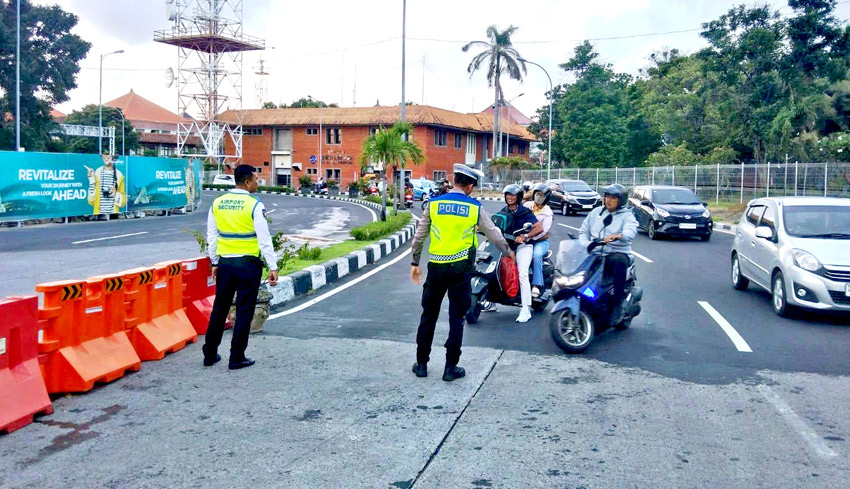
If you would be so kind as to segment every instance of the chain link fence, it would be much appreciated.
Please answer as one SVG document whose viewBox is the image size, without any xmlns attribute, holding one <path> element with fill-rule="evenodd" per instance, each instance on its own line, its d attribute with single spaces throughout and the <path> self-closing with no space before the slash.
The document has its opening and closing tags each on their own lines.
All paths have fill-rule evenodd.
<svg viewBox="0 0 850 489">
<path fill-rule="evenodd" d="M 850 198 L 850 163 L 772 163 L 765 164 L 673 166 L 626 168 L 552 168 L 550 177 L 547 170 L 500 171 L 490 175 L 493 182 L 498 185 L 528 181 L 536 182 L 550 179 L 570 179 L 583 180 L 598 191 L 609 184 L 619 183 L 628 188 L 637 185 L 673 185 L 691 188 L 703 201 L 745 202 L 754 198 L 770 196 L 826 196 Z"/>
</svg>

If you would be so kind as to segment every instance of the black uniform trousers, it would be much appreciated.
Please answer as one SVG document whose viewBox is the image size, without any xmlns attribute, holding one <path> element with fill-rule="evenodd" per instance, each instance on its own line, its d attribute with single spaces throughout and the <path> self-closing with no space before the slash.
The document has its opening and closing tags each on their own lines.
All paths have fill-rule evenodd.
<svg viewBox="0 0 850 489">
<path fill-rule="evenodd" d="M 612 253 L 606 256 L 604 273 L 612 279 L 615 297 L 615 301 L 622 301 L 625 297 L 626 276 L 631 260 L 628 254 L 620 253 Z"/>
<path fill-rule="evenodd" d="M 256 304 L 262 275 L 263 265 L 260 257 L 250 256 L 228 258 L 224 257 L 220 258 L 216 278 L 216 293 L 203 348 L 205 358 L 214 358 L 221 342 L 226 319 L 236 294 L 236 315 L 231 344 L 230 362 L 239 362 L 244 360 L 252 321 Z"/>
<path fill-rule="evenodd" d="M 450 264 L 428 263 L 428 272 L 423 291 L 422 300 L 423 311 L 417 333 L 417 363 L 425 364 L 429 361 L 435 329 L 444 296 L 448 293 L 449 303 L 449 322 L 450 328 L 448 338 L 445 344 L 446 352 L 446 367 L 457 366 L 459 361 L 463 336 L 464 318 L 471 304 L 471 268 L 469 260 L 463 262 Z"/>
</svg>

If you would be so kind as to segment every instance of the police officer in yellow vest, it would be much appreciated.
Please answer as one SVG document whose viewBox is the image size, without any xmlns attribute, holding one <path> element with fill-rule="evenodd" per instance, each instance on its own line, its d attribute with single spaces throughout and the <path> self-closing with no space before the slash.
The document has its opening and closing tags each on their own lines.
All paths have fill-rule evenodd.
<svg viewBox="0 0 850 489">
<path fill-rule="evenodd" d="M 422 296 L 423 311 L 417 335 L 417 358 L 412 370 L 419 377 L 426 377 L 435 328 L 443 298 L 448 291 L 450 332 L 446 344 L 446 361 L 443 380 L 452 381 L 465 376 L 465 370 L 457 365 L 460 359 L 465 315 L 470 306 L 471 294 L 470 279 L 474 267 L 477 244 L 477 227 L 507 256 L 515 258 L 501 232 L 492 222 L 480 202 L 469 196 L 479 181 L 481 173 L 463 164 L 454 164 L 454 187 L 450 192 L 431 199 L 424 211 L 412 243 L 413 256 L 411 274 L 412 281 L 417 285 L 421 282 L 422 272 L 419 266 L 420 258 L 425 239 L 430 235 L 428 273 Z"/>
<path fill-rule="evenodd" d="M 216 279 L 216 294 L 203 349 L 205 366 L 211 366 L 222 358 L 216 351 L 221 342 L 225 321 L 236 294 L 236 315 L 232 338 L 229 365 L 230 370 L 239 369 L 253 365 L 255 361 L 246 357 L 245 353 L 261 280 L 263 266 L 260 255 L 269 267 L 268 283 L 275 286 L 278 280 L 277 257 L 273 247 L 263 202 L 250 194 L 256 191 L 258 183 L 253 166 L 239 165 L 234 172 L 236 188 L 214 200 L 208 215 L 207 240 L 213 275 Z"/>
</svg>

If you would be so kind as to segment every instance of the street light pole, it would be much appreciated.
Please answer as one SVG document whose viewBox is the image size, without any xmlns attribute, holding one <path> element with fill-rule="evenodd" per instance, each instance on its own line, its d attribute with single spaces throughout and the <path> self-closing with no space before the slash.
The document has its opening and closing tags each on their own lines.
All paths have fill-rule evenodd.
<svg viewBox="0 0 850 489">
<path fill-rule="evenodd" d="M 122 50 L 118 50 L 116 51 L 100 55 L 99 76 L 99 102 L 98 106 L 99 110 L 98 127 L 98 153 L 102 155 L 102 82 L 103 60 L 106 56 L 113 54 L 119 54 L 125 52 Z"/>
<path fill-rule="evenodd" d="M 125 156 L 125 125 L 126 121 L 122 110 L 118 108 L 112 108 L 121 116 L 122 120 L 122 148 L 121 157 Z"/>
<path fill-rule="evenodd" d="M 550 88 L 549 115 L 547 138 L 548 139 L 547 162 L 547 179 L 551 179 L 551 147 L 553 111 L 553 103 L 554 93 L 552 81 L 550 76 L 545 68 L 537 63 L 521 58 L 520 59 L 521 62 L 528 63 L 536 66 L 543 70 L 549 81 Z"/>
<path fill-rule="evenodd" d="M 20 151 L 21 145 L 20 138 L 20 121 L 21 117 L 20 112 L 20 95 L 21 91 L 20 86 L 20 51 L 21 29 L 21 16 L 20 12 L 21 0 L 17 0 L 16 11 L 17 16 L 16 43 L 16 113 L 15 117 L 16 125 L 16 138 L 15 151 Z"/>
<path fill-rule="evenodd" d="M 508 158 L 510 155 L 510 132 L 511 112 L 512 102 L 518 98 L 524 95 L 524 92 L 510 99 L 507 103 L 508 113 L 507 129 L 506 134 L 507 143 L 506 141 L 507 152 Z"/>
</svg>

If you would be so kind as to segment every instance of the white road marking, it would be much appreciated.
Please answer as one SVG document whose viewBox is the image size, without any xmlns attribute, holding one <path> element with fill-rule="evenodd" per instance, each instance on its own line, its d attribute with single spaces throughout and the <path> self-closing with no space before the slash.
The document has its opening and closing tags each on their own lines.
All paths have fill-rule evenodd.
<svg viewBox="0 0 850 489">
<path fill-rule="evenodd" d="M 654 262 L 650 259 L 638 253 L 633 250 L 632 252 L 635 256 L 648 263 L 652 263 Z M 557 224 L 560 225 L 560 226 L 578 231 L 580 231 L 580 228 L 577 228 L 560 223 Z"/>
<path fill-rule="evenodd" d="M 270 209 L 272 210 L 268 210 L 267 209 L 266 214 L 269 214 L 274 212 L 278 209 Z"/>
<path fill-rule="evenodd" d="M 141 235 L 148 234 L 148 232 L 139 232 L 137 233 L 127 234 L 115 236 L 101 238 L 72 242 L 72 245 L 82 244 L 85 243 L 101 241 L 121 238 Z"/>
<path fill-rule="evenodd" d="M 376 214 L 375 211 L 368 207 L 364 205 L 355 202 L 345 201 L 341 201 L 348 203 L 359 206 L 365 209 L 371 213 L 373 220 L 373 222 L 377 222 L 378 219 Z"/>
<path fill-rule="evenodd" d="M 818 455 L 825 458 L 832 457 L 839 455 L 829 447 L 822 438 L 813 429 L 809 427 L 801 417 L 795 413 L 791 407 L 769 386 L 765 385 L 758 385 L 757 387 L 764 397 L 768 400 L 791 427 L 795 429 L 798 433 Z"/>
<path fill-rule="evenodd" d="M 271 315 L 268 319 L 274 319 L 290 315 L 299 312 L 327 299 L 365 280 L 400 261 L 412 253 L 412 249 L 408 248 L 404 253 L 387 263 L 382 265 L 358 278 L 349 282 L 344 285 L 311 300 L 292 309 Z"/>
<path fill-rule="evenodd" d="M 703 301 L 698 301 L 699 305 L 714 319 L 732 341 L 740 352 L 752 352 L 752 351 L 748 344 L 723 316 L 707 302 Z"/>
</svg>

